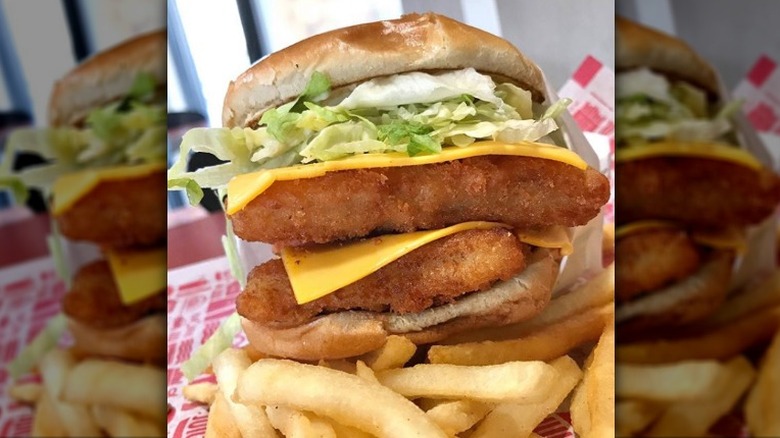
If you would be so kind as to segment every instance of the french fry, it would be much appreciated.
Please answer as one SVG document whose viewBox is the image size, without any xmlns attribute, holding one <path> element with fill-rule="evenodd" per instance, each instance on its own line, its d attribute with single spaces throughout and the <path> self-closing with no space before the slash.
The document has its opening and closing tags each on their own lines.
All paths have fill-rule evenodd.
<svg viewBox="0 0 780 438">
<path fill-rule="evenodd" d="M 551 300 L 542 312 L 534 318 L 515 324 L 499 327 L 475 330 L 448 338 L 442 344 L 456 344 L 489 340 L 503 340 L 519 338 L 542 328 L 565 320 L 582 313 L 589 309 L 603 306 L 614 301 L 614 264 L 611 264 L 588 281 L 568 292 Z"/>
<path fill-rule="evenodd" d="M 166 393 L 159 389 L 165 387 L 166 375 L 163 370 L 148 366 L 142 366 L 114 361 L 91 359 L 87 359 L 74 366 L 69 375 L 62 394 L 63 399 L 70 402 L 86 405 L 105 405 L 136 413 L 149 419 L 164 421 L 167 414 Z"/>
<path fill-rule="evenodd" d="M 239 375 L 251 365 L 250 358 L 244 350 L 231 348 L 224 351 L 214 358 L 212 365 L 218 381 L 219 389 L 224 398 L 228 409 L 231 413 L 233 419 L 242 436 L 249 437 L 276 437 L 272 424 L 266 415 L 266 411 L 261 406 L 245 405 L 234 402 L 232 398 L 235 391 Z"/>
<path fill-rule="evenodd" d="M 762 360 L 756 381 L 745 403 L 745 415 L 749 430 L 753 436 L 767 437 L 772 436 L 780 436 L 780 417 L 778 413 L 780 409 L 780 332 L 778 332 L 771 343 Z"/>
<path fill-rule="evenodd" d="M 31 435 L 37 437 L 59 437 L 68 436 L 68 432 L 65 427 L 63 422 L 60 418 L 48 393 L 44 391 L 41 395 L 36 404 L 32 426 Z"/>
<path fill-rule="evenodd" d="M 737 355 L 748 348 L 770 339 L 779 326 L 780 320 L 780 307 L 766 309 L 753 315 L 749 315 L 702 334 L 678 339 L 642 342 L 618 345 L 616 349 L 616 363 L 654 364 L 694 360 L 714 359 L 719 360 L 728 359 Z"/>
<path fill-rule="evenodd" d="M 469 400 L 458 400 L 439 404 L 426 412 L 448 435 L 453 436 L 469 429 L 482 419 L 492 409 L 493 405 Z"/>
<path fill-rule="evenodd" d="M 338 438 L 372 438 L 372 435 L 368 433 L 352 427 L 344 425 L 335 421 L 331 421 L 330 424 Z"/>
<path fill-rule="evenodd" d="M 556 370 L 557 376 L 555 380 L 539 390 L 542 397 L 537 403 L 502 403 L 490 412 L 478 426 L 470 438 L 489 438 L 498 437 L 505 438 L 520 437 L 524 438 L 529 436 L 536 427 L 550 414 L 555 411 L 580 380 L 582 372 L 575 362 L 567 355 L 551 362 L 551 366 Z"/>
<path fill-rule="evenodd" d="M 9 388 L 9 396 L 14 399 L 20 402 L 30 404 L 35 404 L 41 396 L 43 391 L 43 386 L 39 383 L 26 383 L 22 384 L 15 384 Z"/>
<path fill-rule="evenodd" d="M 42 358 L 39 366 L 43 379 L 43 383 L 54 410 L 61 421 L 64 428 L 69 436 L 90 437 L 100 437 L 102 433 L 92 417 L 87 407 L 82 405 L 60 400 L 60 396 L 65 388 L 67 381 L 71 378 L 76 365 L 73 357 L 68 351 L 60 349 L 52 349 Z M 164 386 L 164 379 L 162 385 L 153 388 L 158 392 L 163 393 L 158 389 Z"/>
<path fill-rule="evenodd" d="M 161 420 L 157 420 L 153 421 L 134 414 L 103 405 L 93 405 L 91 408 L 92 415 L 101 428 L 108 432 L 109 436 L 116 437 L 161 437 L 165 436 L 165 422 Z"/>
<path fill-rule="evenodd" d="M 454 345 L 435 345 L 430 348 L 428 354 L 428 361 L 435 364 L 478 365 L 498 364 L 514 361 L 530 361 L 534 360 L 549 361 L 565 354 L 575 347 L 589 341 L 597 341 L 603 330 L 606 316 L 612 312 L 612 303 L 598 307 L 591 308 L 580 314 L 544 327 L 537 331 L 526 335 L 518 339 L 499 341 L 487 341 Z"/>
<path fill-rule="evenodd" d="M 205 438 L 243 438 L 235 423 L 224 396 L 218 392 L 215 397 L 214 403 L 210 407 L 205 435 Z"/>
<path fill-rule="evenodd" d="M 417 348 L 415 344 L 407 338 L 402 336 L 392 335 L 387 338 L 385 345 L 374 351 L 364 354 L 361 358 L 369 367 L 375 371 L 380 371 L 393 368 L 401 368 L 415 353 Z"/>
<path fill-rule="evenodd" d="M 422 364 L 408 368 L 388 370 L 377 373 L 377 378 L 383 385 L 408 398 L 424 397 L 454 399 L 466 398 L 486 402 L 500 402 L 509 400 L 528 403 L 540 401 L 544 396 L 544 392 L 539 389 L 551 384 L 556 377 L 556 371 L 552 366 L 540 361 L 531 362 L 510 362 L 499 365 L 481 366 L 467 366 L 440 364 Z"/>
<path fill-rule="evenodd" d="M 575 430 L 581 438 L 611 436 L 615 434 L 614 425 L 615 413 L 614 409 L 615 399 L 615 367 L 614 360 L 615 338 L 614 327 L 611 323 L 605 330 L 593 351 L 585 369 L 583 380 L 574 395 L 571 407 L 572 424 Z"/>
<path fill-rule="evenodd" d="M 331 425 L 326 421 L 311 415 L 307 415 L 299 411 L 283 406 L 266 406 L 265 411 L 266 415 L 273 427 L 281 432 L 285 437 L 292 438 L 336 438 L 336 434 Z"/>
<path fill-rule="evenodd" d="M 214 402 L 215 396 L 218 390 L 218 385 L 210 382 L 205 382 L 201 383 L 189 384 L 182 388 L 182 395 L 188 400 L 198 403 L 210 405 Z"/>
<path fill-rule="evenodd" d="M 654 401 L 665 401 L 669 402 L 693 400 L 704 398 L 711 392 L 711 388 L 721 385 L 727 376 L 724 364 L 710 359 L 709 361 L 689 361 L 655 365 L 640 365 L 618 364 L 616 368 L 616 376 L 619 383 L 616 389 L 616 396 L 623 398 L 633 398 Z"/>
<path fill-rule="evenodd" d="M 357 376 L 321 367 L 286 360 L 262 359 L 249 367 L 239 378 L 235 398 L 240 404 L 281 405 L 327 417 L 344 425 L 356 428 L 382 438 L 405 436 L 445 437 L 445 433 L 411 401 L 385 387 L 375 384 Z"/>
<path fill-rule="evenodd" d="M 379 383 L 373 370 L 366 365 L 361 359 L 356 362 L 356 375 L 367 380 L 375 383 Z"/>
<path fill-rule="evenodd" d="M 617 432 L 616 436 L 632 436 L 645 429 L 660 416 L 664 409 L 665 405 L 651 402 L 636 400 L 620 400 L 615 405 L 615 424 Z"/>
<path fill-rule="evenodd" d="M 740 356 L 726 363 L 726 370 L 728 374 L 723 385 L 712 388 L 711 394 L 703 400 L 688 401 L 674 403 L 668 407 L 649 431 L 648 436 L 661 437 L 689 437 L 706 436 L 708 429 L 722 416 L 731 410 L 754 379 L 755 372 L 752 366 L 745 357 Z"/>
</svg>

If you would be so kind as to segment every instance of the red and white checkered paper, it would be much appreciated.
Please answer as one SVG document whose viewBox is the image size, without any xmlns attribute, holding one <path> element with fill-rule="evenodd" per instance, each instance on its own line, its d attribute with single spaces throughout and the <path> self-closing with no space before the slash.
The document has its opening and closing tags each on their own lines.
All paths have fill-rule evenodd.
<svg viewBox="0 0 780 438">
<path fill-rule="evenodd" d="M 29 406 L 22 405 L 9 398 L 7 394 L 9 385 L 13 383 L 6 369 L 6 365 L 43 329 L 49 319 L 59 313 L 61 300 L 65 292 L 65 285 L 55 272 L 52 260 L 47 257 L 30 261 L 7 268 L 0 269 L 0 331 L 0 437 L 17 437 L 29 436 L 32 424 L 32 411 Z M 33 375 L 25 380 L 36 380 Z"/>
</svg>

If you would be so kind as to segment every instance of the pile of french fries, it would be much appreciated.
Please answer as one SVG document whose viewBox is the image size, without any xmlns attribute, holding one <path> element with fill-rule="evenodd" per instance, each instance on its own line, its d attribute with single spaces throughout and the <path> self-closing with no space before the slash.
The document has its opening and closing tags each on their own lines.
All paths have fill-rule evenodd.
<svg viewBox="0 0 780 438">
<path fill-rule="evenodd" d="M 498 330 L 485 330 L 469 334 L 450 344 L 431 346 L 423 363 L 407 366 L 412 358 L 421 356 L 417 346 L 403 336 L 391 336 L 382 348 L 355 358 L 307 363 L 263 357 L 248 347 L 224 351 L 211 364 L 217 383 L 198 383 L 183 387 L 183 395 L 190 400 L 210 405 L 206 437 L 473 437 L 535 437 L 534 429 L 569 398 L 573 425 L 580 438 L 614 436 L 614 339 L 613 320 L 614 270 L 611 266 L 590 281 L 570 292 L 552 300 L 543 313 L 531 320 Z M 582 368 L 571 356 L 595 344 Z"/>
<path fill-rule="evenodd" d="M 165 392 L 160 390 L 166 386 L 166 376 L 164 370 L 154 367 L 107 360 L 79 357 L 68 349 L 54 349 L 43 357 L 38 366 L 42 382 L 18 384 L 10 388 L 10 395 L 18 401 L 35 405 L 35 410 L 31 435 L 38 437 L 161 437 L 165 435 L 167 405 Z"/>
<path fill-rule="evenodd" d="M 775 273 L 730 298 L 716 313 L 672 339 L 624 344 L 619 344 L 616 349 L 617 371 L 617 383 L 616 428 L 619 436 L 706 436 L 722 416 L 732 413 L 745 418 L 750 435 L 758 437 L 780 436 L 780 310 L 780 271 Z M 755 354 L 745 355 L 771 340 L 770 344 L 756 362 Z"/>
</svg>

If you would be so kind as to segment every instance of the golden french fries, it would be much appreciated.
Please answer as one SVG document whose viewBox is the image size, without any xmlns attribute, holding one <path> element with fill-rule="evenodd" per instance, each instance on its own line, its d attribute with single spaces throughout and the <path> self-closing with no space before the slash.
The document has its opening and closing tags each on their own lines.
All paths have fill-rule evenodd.
<svg viewBox="0 0 780 438">
<path fill-rule="evenodd" d="M 389 336 L 384 346 L 372 352 L 366 354 L 361 357 L 365 364 L 375 371 L 380 371 L 388 369 L 402 367 L 416 353 L 417 346 L 406 337 L 393 335 Z"/>
<path fill-rule="evenodd" d="M 233 418 L 224 396 L 218 392 L 215 397 L 214 403 L 211 406 L 209 412 L 207 426 L 205 434 L 205 438 L 243 438 Z"/>
<path fill-rule="evenodd" d="M 15 384 L 9 388 L 9 396 L 20 402 L 30 404 L 34 404 L 38 401 L 42 394 L 43 388 L 40 383 L 25 383 L 23 384 Z"/>
<path fill-rule="evenodd" d="M 356 375 L 367 380 L 375 383 L 379 383 L 373 370 L 361 360 L 356 361 Z"/>
<path fill-rule="evenodd" d="M 780 436 L 780 416 L 777 412 L 780 408 L 780 332 L 778 332 L 763 357 L 755 384 L 748 396 L 745 405 L 745 415 L 749 430 L 753 436 L 761 437 Z"/>
<path fill-rule="evenodd" d="M 109 436 L 116 437 L 160 437 L 165 435 L 165 422 L 160 420 L 150 420 L 134 414 L 103 405 L 93 405 L 91 409 L 93 416 L 102 429 L 108 432 Z"/>
<path fill-rule="evenodd" d="M 679 339 L 632 343 L 616 346 L 616 362 L 621 363 L 658 364 L 690 360 L 713 359 L 723 360 L 736 356 L 748 348 L 767 340 L 776 332 L 780 323 L 780 307 L 766 309 L 731 322 L 703 334 L 691 336 Z"/>
<path fill-rule="evenodd" d="M 182 395 L 188 400 L 199 403 L 210 405 L 214 402 L 215 397 L 218 390 L 218 385 L 210 382 L 205 382 L 203 383 L 198 383 L 186 385 L 182 388 Z"/>
<path fill-rule="evenodd" d="M 706 436 L 708 430 L 720 417 L 729 412 L 739 399 L 745 392 L 753 380 L 755 372 L 752 366 L 746 358 L 740 356 L 728 362 L 725 366 L 727 376 L 723 384 L 712 388 L 710 393 L 700 400 L 674 402 L 663 413 L 648 432 L 648 436 L 671 437 L 689 437 Z"/>
<path fill-rule="evenodd" d="M 609 436 L 614 436 L 615 400 L 615 365 L 614 360 L 615 338 L 614 326 L 609 324 L 600 338 L 589 359 L 584 372 L 583 380 L 575 392 L 570 409 L 571 411 L 572 425 L 581 438 Z"/>
<path fill-rule="evenodd" d="M 441 403 L 426 411 L 426 414 L 442 428 L 448 435 L 452 436 L 467 430 L 473 426 L 483 418 L 493 407 L 493 405 L 469 400 L 458 400 Z"/>
<path fill-rule="evenodd" d="M 528 437 L 536 426 L 558 407 L 577 384 L 582 376 L 582 372 L 575 362 L 568 356 L 564 356 L 550 363 L 557 375 L 553 382 L 538 389 L 542 397 L 533 403 L 521 403 L 515 402 L 501 403 L 487 415 L 470 437 L 475 438 L 510 437 Z"/>
<path fill-rule="evenodd" d="M 76 366 L 75 359 L 67 350 L 53 349 L 42 358 L 39 368 L 42 375 L 45 389 L 52 406 L 68 435 L 83 437 L 98 437 L 103 435 L 99 427 L 95 422 L 85 404 L 73 403 L 62 396 L 63 392 L 67 393 L 67 382 L 71 379 Z M 158 394 L 163 392 L 157 390 Z"/>
<path fill-rule="evenodd" d="M 615 405 L 615 424 L 617 436 L 631 436 L 645 429 L 654 421 L 658 418 L 663 411 L 665 405 L 652 402 L 636 400 L 620 400 Z"/>
<path fill-rule="evenodd" d="M 724 364 L 713 360 L 707 361 L 694 361 L 676 362 L 671 364 L 645 365 L 618 364 L 616 368 L 616 377 L 620 384 L 616 389 L 617 397 L 632 398 L 654 401 L 678 401 L 702 399 L 709 394 L 712 388 L 722 385 L 727 375 Z"/>
<path fill-rule="evenodd" d="M 231 348 L 224 351 L 213 360 L 212 366 L 218 380 L 219 390 L 225 400 L 226 405 L 232 416 L 242 436 L 273 437 L 275 433 L 265 411 L 261 406 L 245 405 L 234 402 L 232 397 L 236 389 L 237 382 L 240 374 L 252 364 L 248 355 L 244 350 Z"/>
<path fill-rule="evenodd" d="M 60 418 L 48 393 L 43 392 L 37 402 L 32 425 L 32 436 L 39 437 L 60 437 L 67 436 L 68 433 L 63 422 Z"/>
<path fill-rule="evenodd" d="M 589 341 L 596 341 L 603 331 L 605 318 L 612 310 L 612 304 L 589 308 L 583 313 L 546 326 L 537 331 L 526 335 L 518 339 L 499 341 L 488 341 L 451 345 L 433 345 L 428 352 L 428 361 L 435 364 L 480 365 L 499 364 L 512 361 L 523 361 L 536 360 L 547 361 L 562 356 L 575 347 Z"/>
<path fill-rule="evenodd" d="M 282 432 L 285 437 L 318 438 L 336 438 L 336 434 L 332 426 L 328 422 L 310 414 L 308 415 L 300 411 L 283 406 L 267 406 L 265 410 L 267 417 L 274 428 Z"/>
<path fill-rule="evenodd" d="M 446 437 L 445 433 L 419 408 L 401 395 L 387 388 L 357 376 L 322 367 L 285 360 L 262 359 L 245 370 L 240 377 L 234 397 L 237 402 L 265 405 L 282 405 L 327 417 L 342 424 L 356 428 L 380 437 L 413 436 Z"/>
<path fill-rule="evenodd" d="M 482 366 L 467 366 L 440 364 L 422 364 L 408 368 L 388 370 L 377 373 L 377 378 L 381 384 L 402 395 L 410 398 L 425 397 L 454 399 L 465 398 L 486 402 L 498 402 L 510 400 L 527 403 L 539 401 L 545 396 L 539 389 L 550 385 L 556 377 L 555 368 L 541 361 L 532 362 L 510 362 L 498 365 Z"/>
</svg>

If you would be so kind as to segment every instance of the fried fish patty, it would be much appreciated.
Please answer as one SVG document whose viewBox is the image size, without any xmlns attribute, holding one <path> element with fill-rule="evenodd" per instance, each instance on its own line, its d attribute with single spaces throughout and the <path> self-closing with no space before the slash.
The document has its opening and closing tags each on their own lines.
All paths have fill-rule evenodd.
<svg viewBox="0 0 780 438">
<path fill-rule="evenodd" d="M 758 171 L 726 161 L 686 157 L 658 157 L 625 162 L 618 162 L 616 166 L 616 219 L 619 224 L 648 219 L 679 221 L 689 225 L 718 228 L 732 225 L 743 226 L 759 223 L 773 212 L 780 201 L 780 177 L 765 169 Z"/>
<path fill-rule="evenodd" d="M 70 239 L 90 241 L 103 246 L 114 247 L 147 246 L 163 241 L 167 232 L 167 201 L 165 172 L 162 170 L 142 177 L 120 180 L 104 181 L 80 199 L 70 208 L 55 217 L 62 234 Z"/>
<path fill-rule="evenodd" d="M 553 225 L 573 226 L 585 224 L 596 215 L 609 197 L 609 181 L 593 168 L 582 170 L 568 164 L 539 158 L 510 156 L 483 156 L 430 165 L 338 171 L 315 178 L 276 182 L 267 190 L 231 217 L 235 233 L 245 240 L 287 245 L 328 242 L 361 237 L 371 234 L 400 233 L 424 229 L 434 229 L 472 220 L 500 221 L 518 228 L 535 228 Z"/>
<path fill-rule="evenodd" d="M 529 248 L 507 229 L 497 229 L 464 231 L 432 242 L 402 257 L 364 278 L 320 299 L 301 305 L 296 303 L 282 260 L 273 260 L 254 268 L 249 275 L 246 287 L 237 299 L 238 314 L 253 321 L 273 327 L 291 327 L 303 324 L 320 314 L 350 309 L 380 312 L 413 313 L 450 302 L 463 294 L 486 289 L 499 280 L 507 280 L 525 269 L 524 249 Z"/>
<path fill-rule="evenodd" d="M 645 231 L 622 238 L 617 241 L 615 254 L 616 266 L 616 294 L 619 302 L 627 301 L 641 294 L 654 291 L 676 282 L 692 274 L 698 270 L 702 262 L 701 255 L 696 245 L 685 231 L 673 229 L 658 229 Z"/>
<path fill-rule="evenodd" d="M 74 277 L 71 289 L 64 297 L 62 305 L 64 313 L 69 317 L 90 327 L 102 329 L 116 328 L 128 325 L 152 314 L 165 312 L 167 308 L 167 300 L 163 290 L 152 296 L 130 305 L 123 305 L 109 265 L 104 259 L 86 265 L 80 269 Z"/>
</svg>

